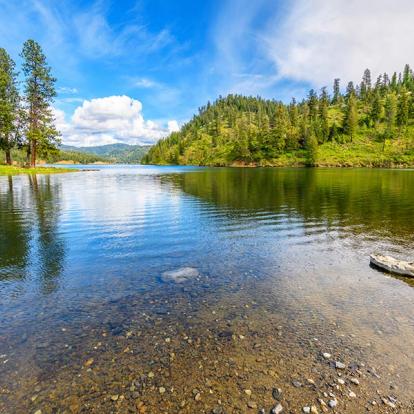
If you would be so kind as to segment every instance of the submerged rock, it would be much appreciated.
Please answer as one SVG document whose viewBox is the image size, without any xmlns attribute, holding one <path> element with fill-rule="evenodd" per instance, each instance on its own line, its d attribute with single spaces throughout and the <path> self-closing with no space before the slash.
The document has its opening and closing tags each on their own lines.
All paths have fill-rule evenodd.
<svg viewBox="0 0 414 414">
<path fill-rule="evenodd" d="M 182 283 L 190 280 L 195 278 L 199 276 L 199 272 L 196 268 L 188 267 L 183 267 L 178 269 L 162 273 L 161 278 L 163 282 L 167 282 Z"/>
</svg>

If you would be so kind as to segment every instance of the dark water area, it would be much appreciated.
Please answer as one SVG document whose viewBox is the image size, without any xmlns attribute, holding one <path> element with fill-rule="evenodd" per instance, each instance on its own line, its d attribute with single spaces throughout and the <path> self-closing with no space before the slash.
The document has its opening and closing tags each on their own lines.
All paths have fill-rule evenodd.
<svg viewBox="0 0 414 414">
<path fill-rule="evenodd" d="M 306 406 L 315 406 L 319 412 L 359 413 L 369 411 L 414 413 L 414 280 L 389 275 L 369 267 L 369 253 L 382 252 L 403 259 L 414 259 L 414 170 L 345 169 L 248 169 L 173 167 L 113 166 L 67 174 L 0 177 L 0 413 L 9 413 L 187 413 L 257 413 L 261 407 L 267 413 L 279 402 L 287 413 L 299 413 Z M 163 273 L 184 267 L 196 269 L 200 275 L 179 284 L 162 278 Z M 277 402 L 272 394 L 274 386 L 284 391 Z M 333 409 L 317 400 L 338 402 Z M 345 363 L 345 368 L 335 368 L 336 360 Z"/>
</svg>

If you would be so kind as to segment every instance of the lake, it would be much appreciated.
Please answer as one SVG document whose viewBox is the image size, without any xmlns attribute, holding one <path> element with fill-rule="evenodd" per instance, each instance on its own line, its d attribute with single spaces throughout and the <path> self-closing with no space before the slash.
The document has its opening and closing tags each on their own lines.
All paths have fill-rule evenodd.
<svg viewBox="0 0 414 414">
<path fill-rule="evenodd" d="M 414 283 L 410 279 L 390 276 L 368 266 L 371 252 L 384 252 L 403 259 L 414 259 L 414 170 L 363 169 L 262 169 L 126 166 L 88 166 L 98 170 L 52 175 L 0 177 L 0 413 L 257 413 L 262 407 L 267 413 L 280 402 L 286 412 L 298 413 L 306 406 L 315 406 L 319 412 L 329 409 L 323 404 L 331 404 L 340 413 L 362 413 L 367 407 L 378 412 L 414 413 Z M 199 274 L 179 284 L 165 278 L 162 274 L 184 267 L 195 269 Z"/>
</svg>

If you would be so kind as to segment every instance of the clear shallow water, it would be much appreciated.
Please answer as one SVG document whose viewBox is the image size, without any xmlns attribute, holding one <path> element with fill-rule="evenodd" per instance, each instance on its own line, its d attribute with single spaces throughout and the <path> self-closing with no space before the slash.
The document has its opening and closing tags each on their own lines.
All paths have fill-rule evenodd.
<svg viewBox="0 0 414 414">
<path fill-rule="evenodd" d="M 409 279 L 391 277 L 368 267 L 368 255 L 375 250 L 404 258 L 414 257 L 414 171 L 381 170 L 235 169 L 211 169 L 184 167 L 110 167 L 61 175 L 0 177 L 0 412 L 32 412 L 40 407 L 43 412 L 134 412 L 144 404 L 150 412 L 210 412 L 218 403 L 230 412 L 246 412 L 244 388 L 257 386 L 257 404 L 271 405 L 271 386 L 276 382 L 287 387 L 285 405 L 295 410 L 300 398 L 317 398 L 301 389 L 298 397 L 288 386 L 292 375 L 308 377 L 314 369 L 333 375 L 319 355 L 326 350 L 349 363 L 357 361 L 382 372 L 381 379 L 368 376 L 363 389 L 365 401 L 347 402 L 346 412 L 358 412 L 381 386 L 385 396 L 392 381 L 405 391 L 398 397 L 407 405 L 412 400 L 414 363 L 414 285 Z M 184 266 L 197 267 L 202 277 L 182 285 L 162 283 L 160 274 Z M 199 390 L 203 398 L 196 401 L 192 390 Z M 232 378 L 234 371 L 243 371 L 245 376 Z M 141 387 L 130 391 L 138 377 Z M 206 366 L 217 366 L 211 373 Z M 211 385 L 219 377 L 227 378 Z M 161 386 L 168 390 L 160 395 Z"/>
</svg>

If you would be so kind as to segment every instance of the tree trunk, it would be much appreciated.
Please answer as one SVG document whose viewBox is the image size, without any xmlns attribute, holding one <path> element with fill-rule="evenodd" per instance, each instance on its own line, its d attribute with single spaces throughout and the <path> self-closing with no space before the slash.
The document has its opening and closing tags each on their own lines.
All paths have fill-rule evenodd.
<svg viewBox="0 0 414 414">
<path fill-rule="evenodd" d="M 27 147 L 26 160 L 26 166 L 30 166 L 31 154 L 31 142 L 29 142 Z"/>
<path fill-rule="evenodd" d="M 5 150 L 6 160 L 6 164 L 8 165 L 12 165 L 12 161 L 11 152 L 10 148 L 8 148 Z"/>
<path fill-rule="evenodd" d="M 30 166 L 34 168 L 36 165 L 36 154 L 37 144 L 35 140 L 32 141 L 31 157 L 30 162 Z"/>
</svg>

